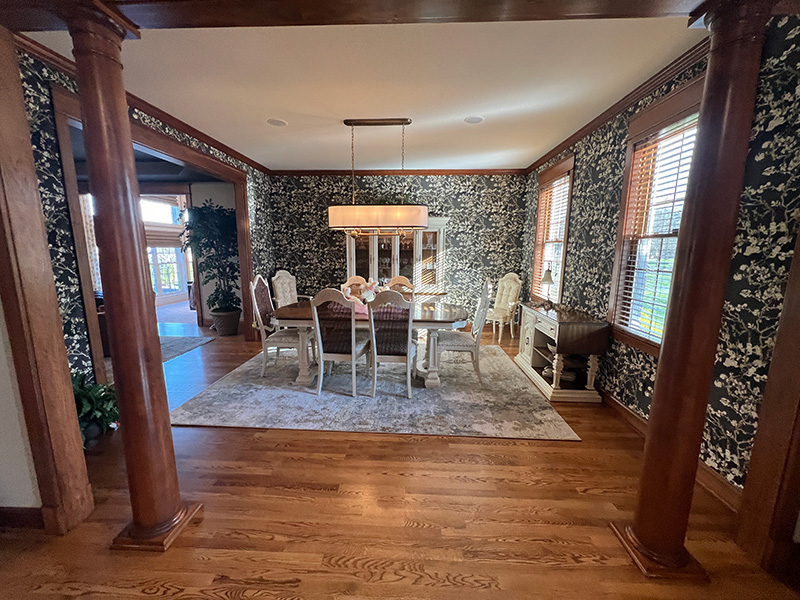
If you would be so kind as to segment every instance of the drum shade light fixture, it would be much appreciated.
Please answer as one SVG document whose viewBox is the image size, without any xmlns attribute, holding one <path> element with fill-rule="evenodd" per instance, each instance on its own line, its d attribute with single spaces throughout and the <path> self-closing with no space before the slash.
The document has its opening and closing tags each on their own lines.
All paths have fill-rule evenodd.
<svg viewBox="0 0 800 600">
<path fill-rule="evenodd" d="M 390 119 L 347 119 L 342 122 L 351 129 L 351 204 L 329 206 L 328 211 L 329 228 L 340 230 L 351 236 L 400 235 L 408 231 L 426 229 L 428 224 L 428 213 L 427 206 L 415 204 L 356 204 L 356 191 L 354 149 L 354 132 L 356 126 L 401 126 L 401 171 L 404 171 L 405 145 L 405 126 L 411 123 L 411 118 L 392 118 Z"/>
</svg>

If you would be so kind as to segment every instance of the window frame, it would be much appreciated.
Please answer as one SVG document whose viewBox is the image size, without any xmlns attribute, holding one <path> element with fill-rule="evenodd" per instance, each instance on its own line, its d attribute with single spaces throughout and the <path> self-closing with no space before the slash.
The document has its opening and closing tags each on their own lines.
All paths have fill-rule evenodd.
<svg viewBox="0 0 800 600">
<path fill-rule="evenodd" d="M 610 324 L 615 339 L 656 357 L 659 357 L 661 343 L 653 340 L 626 326 L 616 322 L 616 316 L 621 290 L 621 276 L 625 237 L 625 227 L 635 145 L 666 128 L 690 116 L 699 113 L 705 76 L 701 75 L 684 84 L 666 97 L 640 112 L 630 119 L 628 125 L 628 137 L 626 141 L 626 156 L 621 194 L 614 262 L 607 320 Z"/>
<path fill-rule="evenodd" d="M 548 299 L 534 292 L 534 275 L 536 271 L 536 259 L 538 251 L 538 243 L 540 220 L 541 214 L 539 210 L 540 192 L 542 187 L 551 183 L 566 175 L 569 179 L 567 202 L 565 218 L 563 245 L 560 268 L 561 279 L 558 288 L 556 298 L 551 297 L 551 302 L 560 303 L 562 298 L 569 231 L 569 226 L 574 179 L 575 154 L 566 157 L 557 163 L 539 173 L 537 187 L 537 205 L 536 226 L 533 233 L 534 237 L 533 257 L 531 265 L 531 279 L 530 300 L 536 302 L 544 302 Z"/>
</svg>

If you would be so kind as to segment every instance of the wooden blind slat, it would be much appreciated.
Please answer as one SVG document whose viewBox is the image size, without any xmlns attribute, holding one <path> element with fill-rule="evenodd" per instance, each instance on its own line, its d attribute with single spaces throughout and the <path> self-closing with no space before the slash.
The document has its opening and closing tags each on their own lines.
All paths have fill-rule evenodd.
<svg viewBox="0 0 800 600">
<path fill-rule="evenodd" d="M 570 181 L 570 172 L 540 186 L 537 213 L 537 225 L 534 254 L 534 263 L 532 273 L 532 293 L 541 297 L 549 295 L 540 282 L 549 263 L 554 281 L 550 295 L 557 298 L 561 287 L 561 264 L 564 251 L 566 225 L 569 201 Z"/>
<path fill-rule="evenodd" d="M 675 248 L 697 130 L 697 115 L 692 115 L 635 144 L 629 175 L 628 195 L 624 217 L 622 251 L 614 320 L 648 339 L 659 342 L 662 338 L 672 274 Z"/>
</svg>

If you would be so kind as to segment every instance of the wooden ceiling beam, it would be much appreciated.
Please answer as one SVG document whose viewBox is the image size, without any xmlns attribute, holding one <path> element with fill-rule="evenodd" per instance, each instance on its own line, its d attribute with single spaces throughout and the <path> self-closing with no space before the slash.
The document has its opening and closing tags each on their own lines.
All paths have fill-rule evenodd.
<svg viewBox="0 0 800 600">
<path fill-rule="evenodd" d="M 702 0 L 608 0 L 604 2 L 593 0 L 466 0 L 340 0 L 336 2 L 316 0 L 107 0 L 103 3 L 111 10 L 115 8 L 131 22 L 143 29 L 217 27 L 309 26 L 314 25 L 474 22 L 656 17 L 677 16 L 687 17 L 702 4 Z M 64 0 L 1 0 L 3 23 L 16 31 L 31 31 L 65 29 L 64 24 L 48 9 L 48 5 L 56 4 Z"/>
</svg>

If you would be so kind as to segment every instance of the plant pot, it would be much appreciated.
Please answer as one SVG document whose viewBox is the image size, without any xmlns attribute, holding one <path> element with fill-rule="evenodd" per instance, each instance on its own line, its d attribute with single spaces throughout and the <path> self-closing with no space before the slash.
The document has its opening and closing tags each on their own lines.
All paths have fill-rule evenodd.
<svg viewBox="0 0 800 600">
<path fill-rule="evenodd" d="M 237 335 L 239 326 L 241 311 L 239 308 L 234 311 L 225 312 L 211 311 L 210 314 L 211 314 L 215 330 L 219 336 L 224 336 Z"/>
</svg>

